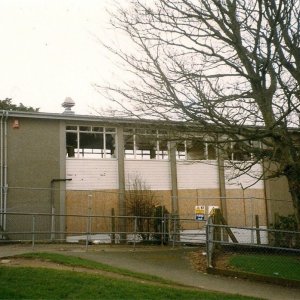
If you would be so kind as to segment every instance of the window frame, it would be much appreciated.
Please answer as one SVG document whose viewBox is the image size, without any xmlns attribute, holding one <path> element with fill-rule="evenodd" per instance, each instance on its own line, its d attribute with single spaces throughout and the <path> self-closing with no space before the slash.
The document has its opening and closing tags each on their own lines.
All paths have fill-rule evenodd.
<svg viewBox="0 0 300 300">
<path fill-rule="evenodd" d="M 67 124 L 65 129 L 66 149 L 66 158 L 71 159 L 69 158 L 82 159 L 117 159 L 117 129 L 116 127 L 96 125 L 89 125 L 83 124 L 77 125 L 71 124 Z M 92 153 L 88 152 L 89 157 L 85 157 L 83 149 L 90 149 L 88 148 L 81 148 L 80 145 L 81 133 L 93 134 L 97 135 L 102 136 L 103 147 L 98 149 L 99 148 L 91 148 Z M 76 133 L 76 146 L 74 150 L 74 156 L 68 156 L 67 133 Z M 107 148 L 107 135 L 109 134 L 113 136 L 114 154 L 108 154 L 109 148 Z M 94 150 L 101 150 L 98 153 L 94 153 L 93 154 Z M 87 130 L 82 129 L 86 127 Z"/>
<path fill-rule="evenodd" d="M 140 128 L 139 129 L 135 128 L 128 128 L 124 128 L 123 136 L 124 142 L 124 159 L 131 160 L 129 159 L 136 160 L 150 160 L 165 161 L 169 160 L 169 143 L 170 142 L 166 141 L 167 145 L 167 150 L 160 150 L 163 148 L 162 143 L 165 143 L 159 138 L 165 135 L 165 130 L 154 129 Z M 148 137 L 153 137 L 154 147 L 154 157 L 151 157 L 151 149 L 138 149 L 138 145 L 139 143 L 138 138 Z M 126 136 L 132 138 L 133 149 L 126 149 Z M 132 154 L 126 153 L 126 151 L 132 151 Z M 146 153 L 143 152 L 146 151 Z"/>
</svg>

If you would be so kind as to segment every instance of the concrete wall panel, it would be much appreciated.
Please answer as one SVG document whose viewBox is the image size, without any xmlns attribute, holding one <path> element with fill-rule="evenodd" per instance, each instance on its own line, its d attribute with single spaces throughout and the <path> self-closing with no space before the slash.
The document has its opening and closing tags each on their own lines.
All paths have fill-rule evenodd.
<svg viewBox="0 0 300 300">
<path fill-rule="evenodd" d="M 137 176 L 152 190 L 171 190 L 171 186 L 170 163 L 169 161 L 151 160 L 125 160 L 125 180 L 127 183 L 131 180 L 134 180 Z"/>
<path fill-rule="evenodd" d="M 117 189 L 118 187 L 118 176 L 117 161 L 112 159 L 113 160 L 79 159 L 67 159 L 66 164 L 66 176 L 72 180 L 67 183 L 67 190 L 94 190 Z"/>
<path fill-rule="evenodd" d="M 217 168 L 216 161 L 193 161 L 195 162 L 189 161 L 179 161 L 177 164 L 178 189 L 215 189 L 219 188 L 218 170 Z"/>
<path fill-rule="evenodd" d="M 250 173 L 249 171 L 249 175 L 245 174 L 243 174 L 237 170 L 236 171 L 233 167 L 227 166 L 229 167 L 225 167 L 225 171 L 226 189 L 241 189 L 241 185 L 243 188 L 256 189 L 264 189 L 264 185 L 263 180 L 258 180 L 262 174 L 262 166 L 257 164 L 252 167 Z M 238 174 L 242 174 L 242 175 L 237 177 Z"/>
</svg>

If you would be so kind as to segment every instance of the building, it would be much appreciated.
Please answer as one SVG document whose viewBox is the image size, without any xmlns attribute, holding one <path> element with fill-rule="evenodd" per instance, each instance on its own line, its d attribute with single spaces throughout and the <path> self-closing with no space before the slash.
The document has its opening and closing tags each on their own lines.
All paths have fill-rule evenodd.
<svg viewBox="0 0 300 300">
<path fill-rule="evenodd" d="M 77 215 L 84 215 L 91 212 L 95 215 L 110 216 L 113 210 L 115 215 L 126 215 L 125 193 L 131 180 L 138 178 L 152 191 L 158 204 L 164 206 L 172 214 L 184 218 L 195 219 L 195 206 L 203 206 L 206 216 L 212 207 L 220 207 L 229 224 L 235 226 L 253 226 L 254 216 L 258 214 L 261 226 L 267 226 L 274 221 L 274 213 L 283 215 L 292 212 L 292 205 L 285 180 L 259 181 L 255 182 L 251 176 L 244 175 L 232 181 L 232 168 L 226 167 L 226 163 L 218 158 L 214 145 L 206 141 L 174 140 L 169 136 L 170 126 L 158 121 L 138 120 L 78 115 L 71 112 L 69 106 L 63 114 L 4 111 L 1 114 L 1 211 L 5 213 L 19 212 L 24 213 L 42 213 L 49 214 L 48 222 L 43 221 L 44 231 L 50 227 L 55 231 L 68 232 L 83 231 L 86 225 Z M 20 221 L 3 214 L 0 219 L 2 230 L 19 230 L 25 226 L 31 227 L 31 221 Z M 262 173 L 262 166 L 257 165 L 252 172 Z M 105 224 L 96 222 L 95 230 L 101 230 Z M 186 229 L 198 227 L 194 224 L 186 225 Z M 53 217 L 56 215 L 69 215 L 69 217 Z"/>
</svg>

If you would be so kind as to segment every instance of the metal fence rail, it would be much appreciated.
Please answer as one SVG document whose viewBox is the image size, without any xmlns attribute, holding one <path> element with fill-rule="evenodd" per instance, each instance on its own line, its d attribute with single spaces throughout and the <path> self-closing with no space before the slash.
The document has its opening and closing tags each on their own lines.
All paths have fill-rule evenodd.
<svg viewBox="0 0 300 300">
<path fill-rule="evenodd" d="M 121 216 L 93 215 L 89 214 L 85 215 L 56 215 L 44 213 L 28 213 L 10 212 L 6 213 L 0 213 L 7 219 L 7 225 L 5 230 L 0 231 L 0 242 L 31 242 L 33 247 L 36 242 L 54 242 L 85 243 L 87 248 L 89 244 L 112 244 L 125 243 L 132 244 L 134 248 L 138 243 L 161 244 L 170 244 L 174 246 L 180 244 L 197 244 L 206 242 L 205 222 L 196 221 L 193 219 L 185 219 L 167 215 L 159 217 Z"/>
</svg>

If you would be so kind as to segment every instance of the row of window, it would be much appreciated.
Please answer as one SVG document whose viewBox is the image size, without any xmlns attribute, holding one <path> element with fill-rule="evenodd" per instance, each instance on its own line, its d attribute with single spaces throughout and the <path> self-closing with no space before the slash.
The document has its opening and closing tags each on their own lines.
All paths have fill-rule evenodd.
<svg viewBox="0 0 300 300">
<path fill-rule="evenodd" d="M 66 126 L 66 149 L 67 157 L 86 158 L 116 158 L 116 128 L 93 126 Z M 167 132 L 163 130 L 133 129 L 124 129 L 124 154 L 126 159 L 150 159 L 165 160 L 169 159 Z M 215 144 L 198 139 L 193 140 L 181 141 L 176 144 L 176 155 L 178 160 L 215 160 L 217 156 Z M 228 159 L 235 160 L 250 160 L 252 156 L 238 148 L 238 144 L 228 147 Z"/>
</svg>

